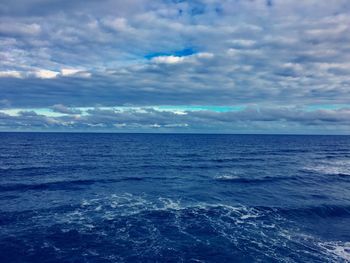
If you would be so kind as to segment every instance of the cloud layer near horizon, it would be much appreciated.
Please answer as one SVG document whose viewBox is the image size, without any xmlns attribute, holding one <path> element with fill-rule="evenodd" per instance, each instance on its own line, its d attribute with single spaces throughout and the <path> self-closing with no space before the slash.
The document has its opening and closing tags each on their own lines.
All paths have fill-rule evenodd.
<svg viewBox="0 0 350 263">
<path fill-rule="evenodd" d="M 75 107 L 111 107 L 124 105 L 138 107 L 157 105 L 245 105 L 246 109 L 238 112 L 220 113 L 213 111 L 191 112 L 185 115 L 167 112 L 170 123 L 152 119 L 154 115 L 161 116 L 164 112 L 147 110 L 143 117 L 134 122 L 135 129 L 168 125 L 169 130 L 188 130 L 190 126 L 199 131 L 214 129 L 235 132 L 235 127 L 250 132 L 256 129 L 256 122 L 260 123 L 260 130 L 273 130 L 277 127 L 285 126 L 298 131 L 308 130 L 311 124 L 326 132 L 333 129 L 348 133 L 349 116 L 347 107 L 332 109 L 326 108 L 311 112 L 303 110 L 308 105 L 347 105 L 350 101 L 350 15 L 350 2 L 346 0 L 318 1 L 266 0 L 201 0 L 195 1 L 145 0 L 117 1 L 71 1 L 16 0 L 6 3 L 0 3 L 0 107 L 4 109 L 22 108 L 24 113 L 29 108 L 45 108 L 68 114 Z M 34 111 L 38 116 L 12 116 L 2 113 L 1 129 L 23 129 L 17 120 L 22 118 L 27 129 L 37 128 L 39 124 L 45 129 L 45 121 L 29 122 L 38 118 L 54 118 Z M 127 127 L 125 113 L 112 115 L 113 121 L 102 122 L 107 130 Z M 93 126 L 96 114 L 79 115 L 79 112 L 72 112 Z M 246 111 L 256 105 L 267 111 L 261 111 L 257 121 L 256 113 Z M 76 128 L 84 129 L 81 121 Z M 226 125 L 233 122 L 237 125 Z"/>
<path fill-rule="evenodd" d="M 34 111 L 18 111 L 16 114 L 0 113 L 0 127 L 7 127 L 14 130 L 25 130 L 29 128 L 33 130 L 64 131 L 118 131 L 137 132 L 141 131 L 148 132 L 200 132 L 229 133 L 233 131 L 241 133 L 269 133 L 273 132 L 278 133 L 340 133 L 348 128 L 350 124 L 350 108 L 344 109 L 303 111 L 303 109 L 286 107 L 280 108 L 267 108 L 247 107 L 240 110 L 219 112 L 211 110 L 167 110 L 148 108 L 120 108 L 116 109 L 110 108 L 93 108 L 85 110 L 71 109 L 67 108 L 62 105 L 55 105 L 53 108 L 54 115 L 38 113 Z"/>
</svg>

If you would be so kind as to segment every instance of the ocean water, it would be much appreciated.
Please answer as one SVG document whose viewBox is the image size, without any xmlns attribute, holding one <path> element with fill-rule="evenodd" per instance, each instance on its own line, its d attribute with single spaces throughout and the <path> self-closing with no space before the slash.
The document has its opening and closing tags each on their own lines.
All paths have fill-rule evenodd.
<svg viewBox="0 0 350 263">
<path fill-rule="evenodd" d="M 122 134 L 0 133 L 0 262 L 231 262 L 350 262 L 350 136 L 224 135 Z"/>
</svg>

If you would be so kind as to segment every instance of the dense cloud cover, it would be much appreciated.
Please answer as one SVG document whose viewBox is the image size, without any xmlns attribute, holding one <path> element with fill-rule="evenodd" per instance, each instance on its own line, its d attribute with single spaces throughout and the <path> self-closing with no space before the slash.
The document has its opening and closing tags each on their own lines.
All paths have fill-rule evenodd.
<svg viewBox="0 0 350 263">
<path fill-rule="evenodd" d="M 313 133 L 317 134 L 328 133 L 340 133 L 347 130 L 350 125 L 350 109 L 324 110 L 307 111 L 297 108 L 264 108 L 248 107 L 243 110 L 235 111 L 218 112 L 209 110 L 187 111 L 158 110 L 151 108 L 103 109 L 97 108 L 89 109 L 85 112 L 78 110 L 69 109 L 64 110 L 57 106 L 55 108 L 59 108 L 64 114 L 53 116 L 48 116 L 44 114 L 39 114 L 33 111 L 21 111 L 14 115 L 0 113 L 0 126 L 15 130 L 25 130 L 29 128 L 33 130 L 41 130 L 44 128 L 49 131 L 100 131 L 149 132 L 185 132 L 232 133 L 233 130 L 237 133 Z"/>
<path fill-rule="evenodd" d="M 14 0 L 0 2 L 0 110 L 0 130 L 33 129 L 85 130 L 98 127 L 102 130 L 130 131 L 157 130 L 185 132 L 189 131 L 242 132 L 288 132 L 349 133 L 350 75 L 350 2 L 346 0 L 319 1 L 271 0 L 203 0 L 188 1 L 174 0 L 131 0 L 127 1 L 109 0 Z M 213 110 L 191 111 L 180 114 L 175 111 L 159 111 L 153 105 L 243 105 L 243 110 L 220 112 Z M 134 108 L 122 111 L 115 110 L 113 106 L 134 106 Z M 58 115 L 39 113 L 39 108 Z M 81 111 L 81 107 L 91 107 L 89 111 Z M 17 114 L 8 114 L 13 109 L 17 109 Z M 307 108 L 318 104 L 316 109 Z"/>
</svg>

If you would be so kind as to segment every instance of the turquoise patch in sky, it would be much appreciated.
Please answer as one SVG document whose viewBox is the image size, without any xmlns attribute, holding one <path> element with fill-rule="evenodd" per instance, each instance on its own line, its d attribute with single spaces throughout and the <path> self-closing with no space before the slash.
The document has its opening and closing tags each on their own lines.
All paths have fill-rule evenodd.
<svg viewBox="0 0 350 263">
<path fill-rule="evenodd" d="M 139 110 L 147 108 L 162 111 L 171 111 L 175 112 L 178 111 L 182 112 L 189 111 L 206 111 L 219 112 L 242 111 L 247 107 L 242 105 L 230 106 L 211 106 L 195 105 L 197 106 L 181 105 L 176 106 L 170 105 L 163 105 L 161 106 L 153 106 L 139 107 L 127 106 L 105 107 L 100 107 L 100 109 L 105 110 L 117 110 L 121 111 L 134 110 Z M 34 111 L 35 113 L 49 117 L 58 117 L 66 115 L 65 113 L 55 112 L 49 108 L 27 108 L 25 109 L 14 109 L 0 110 L 0 112 L 14 116 L 18 115 L 20 111 Z M 76 109 L 82 110 L 80 115 L 88 115 L 88 110 L 93 110 L 93 107 L 77 107 Z"/>
<path fill-rule="evenodd" d="M 306 112 L 307 111 L 324 110 L 336 110 L 344 108 L 350 108 L 350 105 L 348 104 L 317 104 L 315 105 L 309 105 L 305 107 Z"/>
<path fill-rule="evenodd" d="M 160 109 L 161 110 L 171 110 L 190 111 L 204 111 L 223 112 L 236 111 L 240 111 L 245 109 L 245 106 L 240 105 L 236 106 L 190 106 L 183 105 L 179 106 L 157 106 L 156 108 Z"/>
</svg>

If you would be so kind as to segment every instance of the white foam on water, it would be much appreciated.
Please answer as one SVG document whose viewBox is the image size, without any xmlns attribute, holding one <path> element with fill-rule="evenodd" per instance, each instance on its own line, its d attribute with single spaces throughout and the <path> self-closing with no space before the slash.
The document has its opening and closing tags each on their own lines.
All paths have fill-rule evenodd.
<svg viewBox="0 0 350 263">
<path fill-rule="evenodd" d="M 74 210 L 60 213 L 52 220 L 56 223 L 62 223 L 62 231 L 73 229 L 82 233 L 86 232 L 117 239 L 132 243 L 141 254 L 144 242 L 152 242 L 152 248 L 161 249 L 172 237 L 166 235 L 163 228 L 169 228 L 188 239 L 198 244 L 210 245 L 218 237 L 236 247 L 245 250 L 242 244 L 249 245 L 249 251 L 270 259 L 281 259 L 280 248 L 286 248 L 291 247 L 291 254 L 296 258 L 300 257 L 300 253 L 316 258 L 331 259 L 350 260 L 350 243 L 331 242 L 325 243 L 311 236 L 304 235 L 290 227 L 290 221 L 279 214 L 278 210 L 262 209 L 240 205 L 230 205 L 219 203 L 198 202 L 194 203 L 185 202 L 180 199 L 174 199 L 167 197 L 152 198 L 144 195 L 114 194 L 114 195 L 82 201 Z M 153 218 L 152 213 L 164 212 L 164 224 L 160 225 Z M 200 235 L 203 228 L 207 229 L 211 235 Z M 135 227 L 141 231 L 140 235 L 133 234 Z M 98 225 L 99 233 L 95 233 Z M 171 246 L 172 242 L 167 244 Z"/>
<path fill-rule="evenodd" d="M 236 175 L 220 175 L 213 178 L 216 180 L 228 181 L 233 180 L 231 181 L 240 179 L 242 178 Z"/>
<path fill-rule="evenodd" d="M 180 210 L 182 207 L 180 203 L 180 201 L 175 201 L 171 199 L 167 198 L 164 198 L 160 197 L 159 200 L 160 201 L 164 204 L 164 209 L 166 210 L 170 209 L 171 210 Z"/>
<path fill-rule="evenodd" d="M 98 205 L 95 209 L 95 211 L 101 211 L 102 210 L 102 206 L 100 205 Z"/>
<path fill-rule="evenodd" d="M 319 243 L 319 246 L 324 249 L 327 253 L 332 255 L 337 258 L 339 258 L 346 261 L 346 262 L 350 262 L 350 242 L 328 242 L 324 243 Z"/>
<path fill-rule="evenodd" d="M 87 250 L 88 254 L 88 255 L 97 256 L 99 256 L 99 253 L 94 250 L 90 249 Z"/>
<path fill-rule="evenodd" d="M 84 224 L 85 227 L 89 229 L 92 229 L 96 227 L 92 224 Z"/>
<path fill-rule="evenodd" d="M 205 261 L 193 258 L 191 258 L 190 261 L 195 262 L 204 263 Z"/>
<path fill-rule="evenodd" d="M 246 215 L 242 215 L 240 218 L 244 220 L 245 219 L 255 218 L 259 217 L 259 215 L 253 214 L 244 214 Z"/>
<path fill-rule="evenodd" d="M 349 175 L 350 177 L 350 162 L 349 158 L 344 160 L 326 161 L 324 161 L 305 167 L 305 171 L 306 170 L 323 174 L 334 175 L 338 175 L 340 174 L 345 175 Z"/>
<path fill-rule="evenodd" d="M 82 207 L 90 205 L 90 202 L 87 200 L 83 200 L 81 204 Z"/>
</svg>

